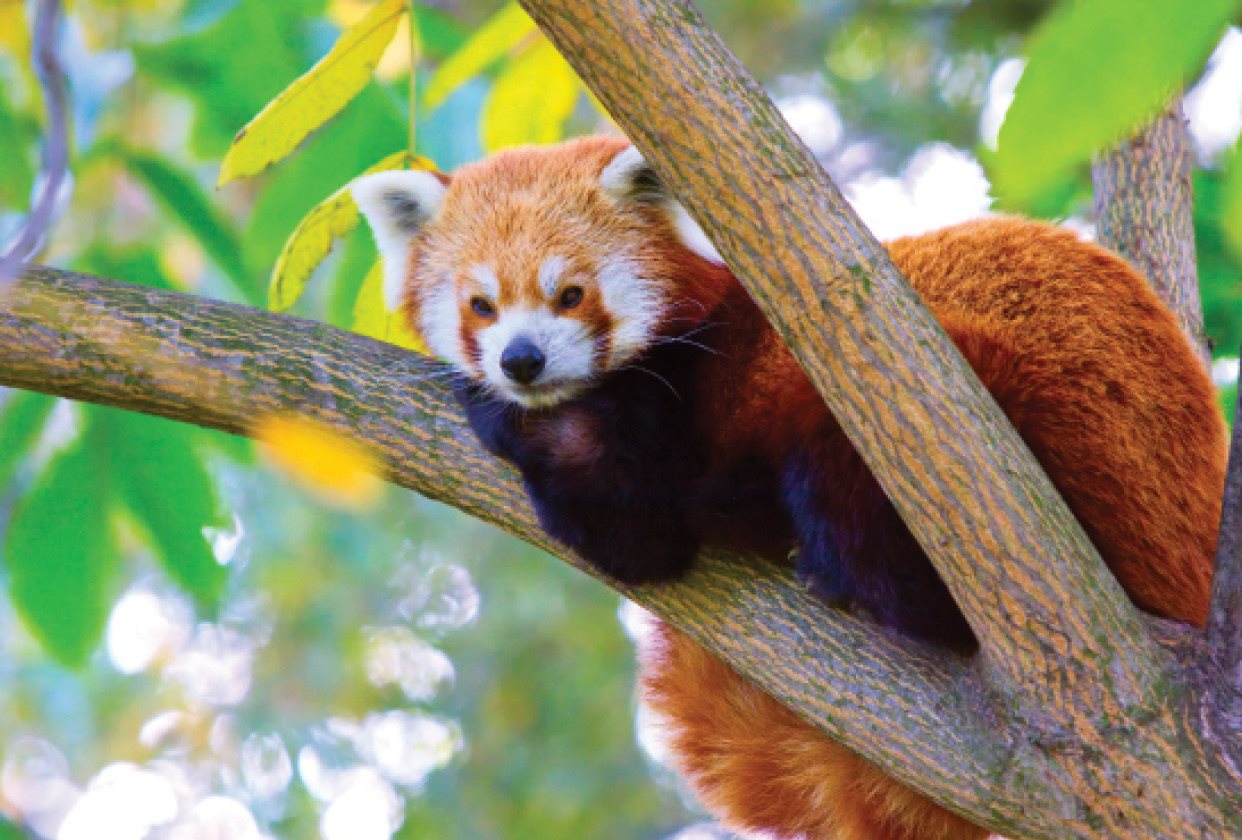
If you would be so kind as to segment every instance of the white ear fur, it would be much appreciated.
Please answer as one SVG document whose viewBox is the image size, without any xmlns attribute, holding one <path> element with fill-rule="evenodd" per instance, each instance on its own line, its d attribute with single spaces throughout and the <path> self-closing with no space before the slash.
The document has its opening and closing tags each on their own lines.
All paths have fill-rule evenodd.
<svg viewBox="0 0 1242 840">
<path fill-rule="evenodd" d="M 607 192 L 619 198 L 630 196 L 640 175 L 651 170 L 637 147 L 630 145 L 620 152 L 605 166 L 600 175 L 600 186 Z"/>
<path fill-rule="evenodd" d="M 383 299 L 388 310 L 395 310 L 400 304 L 405 283 L 411 240 L 426 223 L 435 217 L 442 203 L 446 188 L 431 172 L 419 170 L 392 170 L 373 173 L 359 177 L 350 184 L 351 195 L 370 226 L 383 263 Z"/>
<path fill-rule="evenodd" d="M 693 252 L 710 261 L 719 264 L 724 264 L 724 260 L 714 245 L 700 226 L 680 203 L 674 202 L 672 208 L 672 215 L 674 226 L 682 243 Z"/>
<path fill-rule="evenodd" d="M 619 200 L 626 200 L 659 205 L 666 211 L 682 243 L 693 252 L 712 262 L 723 264 L 724 260 L 702 229 L 679 202 L 668 193 L 636 147 L 629 146 L 617 154 L 602 171 L 600 177 L 600 187 Z"/>
</svg>

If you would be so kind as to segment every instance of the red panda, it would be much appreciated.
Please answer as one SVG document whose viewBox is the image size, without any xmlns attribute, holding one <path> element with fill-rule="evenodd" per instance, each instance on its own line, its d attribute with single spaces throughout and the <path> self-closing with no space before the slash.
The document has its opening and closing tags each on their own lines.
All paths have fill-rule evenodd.
<svg viewBox="0 0 1242 840">
<path fill-rule="evenodd" d="M 753 549 L 778 558 L 797 547 L 796 571 L 812 590 L 834 605 L 853 605 L 888 627 L 970 653 L 976 641 L 940 578 L 785 346 L 703 235 L 633 148 L 620 139 L 589 138 L 544 148 L 514 149 L 461 169 L 450 178 L 423 172 L 385 172 L 363 177 L 351 188 L 385 258 L 385 296 L 456 371 L 456 391 L 483 446 L 518 465 L 543 528 L 604 572 L 628 583 L 657 583 L 684 573 L 704 543 Z M 996 217 L 892 242 L 888 250 L 1043 465 L 1134 602 L 1151 613 L 1200 625 L 1205 621 L 1227 440 L 1210 381 L 1170 313 L 1125 261 L 1048 224 Z M 988 833 L 910 791 L 806 724 L 671 627 L 662 624 L 640 651 L 642 697 L 667 724 L 678 768 L 726 826 L 773 836 L 865 840 L 963 840 Z"/>
</svg>

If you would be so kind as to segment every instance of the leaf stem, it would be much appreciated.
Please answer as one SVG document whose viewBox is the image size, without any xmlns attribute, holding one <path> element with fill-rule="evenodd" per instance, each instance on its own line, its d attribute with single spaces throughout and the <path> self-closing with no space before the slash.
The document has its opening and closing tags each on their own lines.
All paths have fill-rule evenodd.
<svg viewBox="0 0 1242 840">
<path fill-rule="evenodd" d="M 408 94 L 409 98 L 408 139 L 408 150 L 411 156 L 417 155 L 416 142 L 417 71 L 421 48 L 416 11 L 415 0 L 407 0 L 407 19 L 409 28 L 410 48 L 410 62 Z"/>
</svg>

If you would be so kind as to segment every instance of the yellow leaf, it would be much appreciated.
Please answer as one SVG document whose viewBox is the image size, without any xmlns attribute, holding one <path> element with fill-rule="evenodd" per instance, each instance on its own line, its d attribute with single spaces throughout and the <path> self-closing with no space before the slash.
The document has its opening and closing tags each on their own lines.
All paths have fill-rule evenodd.
<svg viewBox="0 0 1242 840">
<path fill-rule="evenodd" d="M 385 49 L 391 41 L 406 7 L 406 0 L 379 0 L 362 20 L 344 32 L 326 55 L 308 72 L 296 80 L 272 101 L 238 133 L 222 162 L 218 184 L 223 185 L 237 178 L 251 176 L 286 156 L 312 132 L 336 114 L 365 86 Z"/>
<path fill-rule="evenodd" d="M 452 55 L 443 62 L 429 80 L 423 99 L 425 107 L 429 110 L 438 106 L 453 92 L 512 51 L 537 31 L 534 22 L 515 2 L 509 2 L 491 17 Z"/>
<path fill-rule="evenodd" d="M 363 18 L 372 7 L 370 0 L 330 0 L 325 16 L 335 25 L 343 29 L 351 26 Z"/>
<path fill-rule="evenodd" d="M 410 16 L 407 14 L 401 18 L 396 34 L 384 52 L 375 69 L 375 74 L 380 80 L 391 81 L 408 74 L 413 64 L 414 44 L 410 29 Z M 332 0 L 325 14 L 335 25 L 343 29 L 352 25 L 363 17 L 373 6 L 368 0 Z"/>
<path fill-rule="evenodd" d="M 421 338 L 414 333 L 406 323 L 404 313 L 388 311 L 383 301 L 382 290 L 383 273 L 381 261 L 377 260 L 365 278 L 355 303 L 353 331 L 380 340 L 426 355 L 429 351 Z"/>
<path fill-rule="evenodd" d="M 484 149 L 488 154 L 513 145 L 550 143 L 562 139 L 566 121 L 572 113 L 579 90 L 578 80 L 572 69 L 548 41 L 541 38 L 510 61 L 496 80 L 483 108 L 481 131 Z"/>
<path fill-rule="evenodd" d="M 373 505 L 382 493 L 383 483 L 379 476 L 381 464 L 365 447 L 333 430 L 309 419 L 273 415 L 259 421 L 253 431 L 267 460 L 327 503 L 337 507 L 358 510 Z"/>
<path fill-rule="evenodd" d="M 8 53 L 15 61 L 25 82 L 28 91 L 37 91 L 38 83 L 31 61 L 31 49 L 30 26 L 27 19 L 25 0 L 0 0 L 0 53 Z M 34 96 L 36 110 L 41 110 L 43 106 L 41 96 Z"/>
<path fill-rule="evenodd" d="M 275 264 L 269 286 L 268 299 L 269 307 L 275 311 L 284 311 L 293 305 L 303 292 L 314 270 L 327 256 L 336 240 L 352 231 L 358 224 L 359 214 L 346 185 L 311 210 L 298 225 L 285 244 Z M 363 174 L 392 169 L 435 169 L 434 164 L 425 158 L 402 151 L 389 155 L 366 170 Z"/>
<path fill-rule="evenodd" d="M 0 0 L 0 48 L 9 53 L 22 64 L 28 61 L 30 50 L 30 30 L 26 20 L 25 0 Z"/>
</svg>

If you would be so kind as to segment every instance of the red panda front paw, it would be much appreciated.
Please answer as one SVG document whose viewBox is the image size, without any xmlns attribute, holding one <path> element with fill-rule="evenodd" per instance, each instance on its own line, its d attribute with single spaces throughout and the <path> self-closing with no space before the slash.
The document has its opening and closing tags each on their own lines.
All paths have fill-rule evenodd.
<svg viewBox="0 0 1242 840">
<path fill-rule="evenodd" d="M 795 577 L 811 594 L 831 607 L 842 608 L 850 606 L 854 599 L 853 588 L 841 573 L 825 574 L 816 570 L 825 568 L 825 564 L 817 563 L 803 563 L 801 553 L 799 550 L 795 571 Z"/>
<path fill-rule="evenodd" d="M 494 455 L 513 461 L 517 454 L 519 435 L 516 421 L 522 409 L 512 403 L 492 396 L 482 387 L 459 373 L 452 378 L 452 387 L 454 394 L 465 413 L 472 430 L 485 449 Z"/>
</svg>

